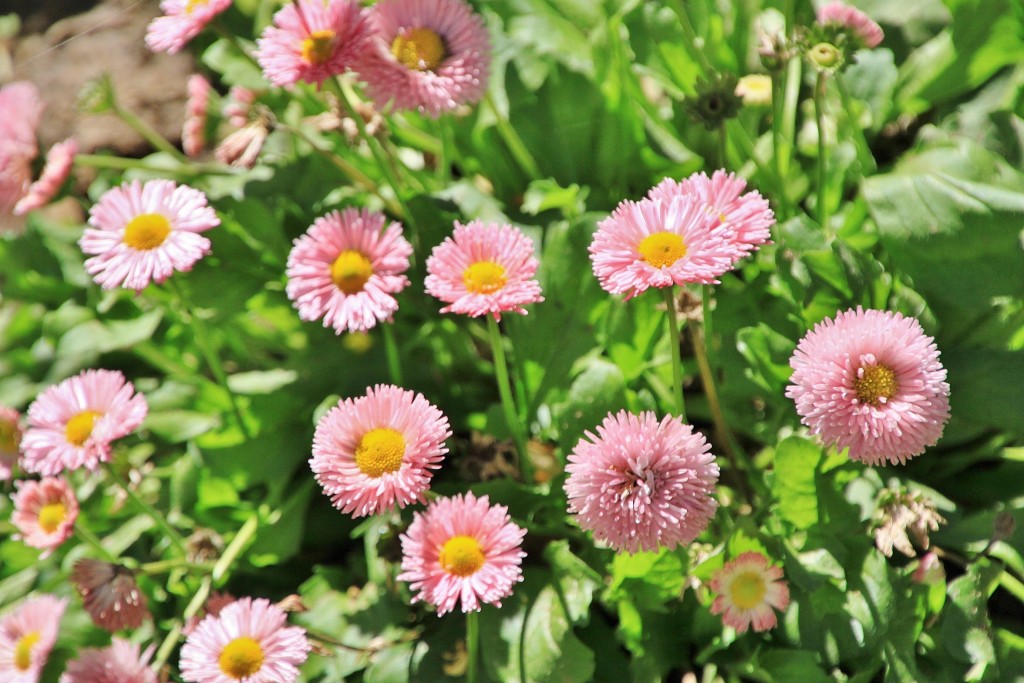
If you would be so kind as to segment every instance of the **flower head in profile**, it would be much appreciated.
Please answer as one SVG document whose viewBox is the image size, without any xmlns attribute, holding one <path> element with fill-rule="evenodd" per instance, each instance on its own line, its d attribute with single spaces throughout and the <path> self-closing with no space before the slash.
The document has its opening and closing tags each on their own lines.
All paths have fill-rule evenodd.
<svg viewBox="0 0 1024 683">
<path fill-rule="evenodd" d="M 903 487 L 883 489 L 878 495 L 877 506 L 873 521 L 876 526 L 874 534 L 876 547 L 887 557 L 891 557 L 895 548 L 908 557 L 916 557 L 915 545 L 926 551 L 930 546 L 929 533 L 938 530 L 940 524 L 945 524 L 946 520 L 937 512 L 935 501 L 920 492 L 910 492 Z"/>
<path fill-rule="evenodd" d="M 410 582 L 410 588 L 416 592 L 412 602 L 424 601 L 437 607 L 438 615 L 442 615 L 460 605 L 463 612 L 478 611 L 483 603 L 500 606 L 500 600 L 510 595 L 515 584 L 522 580 L 521 564 L 525 554 L 520 547 L 526 531 L 511 521 L 505 506 L 491 505 L 487 496 L 477 498 L 469 492 L 452 497 L 436 499 L 423 513 L 417 512 L 407 532 L 401 536 L 403 573 L 398 576 L 399 580 Z"/>
<path fill-rule="evenodd" d="M 22 215 L 36 209 L 43 207 L 57 192 L 70 175 L 75 156 L 78 152 L 78 143 L 72 137 L 61 142 L 55 144 L 48 150 L 43 170 L 39 179 L 31 184 L 25 194 L 17 203 L 14 208 L 14 215 Z"/>
<path fill-rule="evenodd" d="M 924 334 L 918 320 L 887 311 L 862 309 L 858 307 L 821 322 L 800 341 L 789 363 L 794 371 L 785 395 L 794 400 L 802 422 L 827 444 L 849 449 L 849 458 L 872 465 L 903 463 L 938 442 L 949 416 L 949 387 L 934 339 Z"/>
<path fill-rule="evenodd" d="M 0 90 L 0 232 L 19 230 L 24 223 L 13 216 L 15 208 L 28 192 L 32 179 L 32 162 L 38 153 L 36 133 L 44 107 L 38 88 L 30 81 L 17 81 L 3 86 Z"/>
<path fill-rule="evenodd" d="M 110 632 L 126 629 L 138 628 L 150 615 L 145 594 L 141 591 L 135 579 L 134 572 L 120 565 L 94 559 L 84 558 L 75 562 L 70 578 L 82 598 L 84 606 L 96 625 Z"/>
<path fill-rule="evenodd" d="M 148 405 L 143 395 L 135 393 L 134 387 L 120 372 L 105 370 L 87 370 L 46 389 L 28 408 L 28 427 L 22 439 L 22 465 L 26 471 L 55 476 L 64 470 L 75 470 L 83 467 L 92 470 L 110 459 L 112 442 L 130 433 L 141 424 L 148 411 Z"/>
<path fill-rule="evenodd" d="M 367 84 L 369 94 L 381 108 L 390 102 L 399 110 L 416 109 L 434 118 L 461 105 L 476 103 L 482 98 L 486 89 L 491 58 L 491 44 L 482 20 L 464 0 L 383 0 L 373 6 L 370 15 L 375 37 L 375 49 L 362 60 L 357 68 Z"/>
<path fill-rule="evenodd" d="M 576 515 L 581 527 L 594 533 L 595 538 L 618 550 L 631 553 L 669 548 L 692 542 L 707 526 L 717 508 L 717 502 L 711 495 L 718 480 L 719 469 L 704 437 L 677 418 L 666 415 L 660 422 L 652 411 L 636 415 L 622 411 L 607 416 L 594 434 L 588 431 L 568 457 L 566 490 L 570 512 Z"/>
<path fill-rule="evenodd" d="M 157 673 L 150 668 L 149 663 L 155 650 L 155 646 L 151 646 L 140 653 L 140 645 L 114 637 L 110 646 L 101 649 L 91 648 L 83 649 L 75 659 L 69 661 L 58 683 L 157 683 Z"/>
<path fill-rule="evenodd" d="M 152 20 L 148 26 L 145 38 L 146 45 L 152 52 L 166 52 L 174 55 L 196 36 L 218 15 L 226 10 L 231 4 L 231 0 L 162 0 L 160 7 L 164 14 Z"/>
<path fill-rule="evenodd" d="M 180 669 L 183 680 L 190 683 L 230 683 L 237 680 L 246 683 L 294 683 L 299 677 L 298 667 L 305 661 L 311 647 L 303 628 L 287 626 L 287 614 L 265 599 L 242 598 L 224 607 L 219 614 L 206 616 L 188 637 L 181 651 Z"/>
<path fill-rule="evenodd" d="M 198 260 L 210 252 L 210 240 L 200 234 L 220 224 L 220 220 L 201 191 L 166 180 L 152 180 L 141 183 L 137 180 L 107 191 L 90 210 L 90 228 L 86 230 L 79 243 L 84 253 L 94 256 L 85 262 L 85 268 L 104 289 L 113 289 L 119 286 L 140 291 L 152 282 L 161 283 L 175 271 L 188 272 Z"/>
<path fill-rule="evenodd" d="M 57 638 L 59 625 L 66 606 L 67 600 L 50 595 L 42 595 L 24 601 L 20 606 L 0 620 L 0 679 L 7 683 L 37 683 Z"/>
<path fill-rule="evenodd" d="M 25 480 L 17 483 L 17 492 L 12 496 L 14 511 L 10 519 L 19 532 L 14 538 L 19 538 L 28 546 L 45 550 L 40 558 L 45 558 L 56 548 L 65 542 L 72 534 L 79 510 L 79 505 L 74 492 L 63 478 L 55 477 L 45 477 L 39 481 Z"/>
<path fill-rule="evenodd" d="M 267 80 L 278 86 L 288 86 L 300 81 L 319 84 L 332 77 L 346 72 L 364 52 L 370 49 L 372 33 L 364 12 L 356 0 L 294 0 L 274 14 L 273 25 L 266 28 L 258 42 L 256 56 Z"/>
<path fill-rule="evenodd" d="M 337 333 L 369 330 L 382 321 L 389 321 L 399 305 L 394 296 L 410 283 L 405 275 L 413 249 L 402 233 L 402 226 L 394 221 L 385 227 L 386 219 L 383 214 L 363 209 L 348 208 L 341 212 L 334 211 L 317 219 L 305 234 L 296 240 L 287 262 L 287 294 L 297 308 L 302 319 L 308 321 L 322 319 L 324 327 L 333 327 Z"/>
<path fill-rule="evenodd" d="M 186 155 L 192 158 L 198 157 L 205 147 L 206 143 L 206 128 L 210 95 L 212 87 L 209 81 L 201 74 L 192 74 L 187 81 L 187 92 L 186 111 L 182 133 L 182 145 Z"/>
<path fill-rule="evenodd" d="M 491 314 L 499 321 L 502 312 L 526 313 L 524 305 L 543 301 L 540 285 L 534 278 L 538 265 L 531 240 L 517 228 L 503 224 L 486 224 L 477 219 L 465 225 L 456 221 L 453 235 L 434 248 L 426 264 L 428 274 L 425 283 L 427 293 L 450 305 L 441 308 L 441 313 L 459 313 L 475 317 Z"/>
<path fill-rule="evenodd" d="M 11 479 L 15 467 L 18 461 L 23 430 L 21 423 L 21 415 L 16 409 L 0 406 L 0 481 L 7 481 Z"/>
<path fill-rule="evenodd" d="M 710 587 L 717 595 L 711 607 L 712 614 L 721 614 L 725 625 L 733 627 L 738 633 L 745 633 L 751 625 L 757 633 L 769 630 L 778 625 L 774 610 L 785 611 L 788 606 L 790 597 L 787 583 L 782 579 L 783 573 L 781 568 L 770 564 L 769 559 L 759 552 L 748 551 L 731 560 L 715 573 L 710 582 Z"/>
<path fill-rule="evenodd" d="M 824 5 L 817 10 L 817 23 L 826 28 L 831 28 L 852 34 L 852 38 L 861 46 L 867 48 L 877 47 L 883 40 L 884 34 L 880 26 L 863 12 L 840 1 L 833 1 Z"/>
<path fill-rule="evenodd" d="M 447 451 L 444 441 L 452 435 L 447 418 L 420 394 L 391 385 L 378 385 L 368 390 L 365 396 L 341 401 L 322 417 L 315 431 L 310 465 L 318 481 L 335 506 L 344 513 L 359 517 L 378 513 L 396 505 L 400 508 L 414 501 L 423 502 L 422 494 L 429 486 L 434 470 L 438 469 Z"/>
</svg>

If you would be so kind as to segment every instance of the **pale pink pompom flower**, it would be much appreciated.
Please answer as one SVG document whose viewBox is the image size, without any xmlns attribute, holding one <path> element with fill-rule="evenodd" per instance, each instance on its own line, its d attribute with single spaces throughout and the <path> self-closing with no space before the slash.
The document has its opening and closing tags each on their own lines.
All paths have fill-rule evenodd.
<svg viewBox="0 0 1024 683">
<path fill-rule="evenodd" d="M 21 424 L 21 415 L 16 409 L 0 406 L 0 481 L 10 480 L 19 458 L 21 441 L 23 433 L 23 428 Z"/>
<path fill-rule="evenodd" d="M 14 207 L 14 215 L 23 215 L 28 212 L 42 207 L 55 195 L 70 174 L 74 160 L 79 148 L 76 140 L 70 138 L 58 143 L 54 144 L 47 153 L 45 164 L 39 180 L 31 184 L 26 193 Z"/>
<path fill-rule="evenodd" d="M 22 540 L 26 545 L 43 550 L 40 559 L 47 557 L 55 549 L 64 543 L 73 533 L 79 510 L 79 505 L 74 492 L 64 479 L 59 477 L 45 477 L 39 481 L 27 480 L 17 482 L 17 492 L 11 497 L 15 508 L 10 519 L 19 532 L 14 538 Z"/>
<path fill-rule="evenodd" d="M 447 418 L 420 394 L 391 385 L 376 385 L 364 396 L 342 400 L 322 417 L 315 430 L 311 466 L 316 478 L 337 509 L 357 517 L 385 511 L 396 505 L 400 508 L 413 502 L 423 502 L 423 493 L 429 486 L 434 470 L 438 469 L 448 451 L 444 442 L 452 435 Z"/>
<path fill-rule="evenodd" d="M 794 401 L 802 422 L 825 443 L 841 450 L 849 448 L 849 458 L 872 465 L 903 463 L 938 442 L 949 416 L 949 387 L 934 339 L 925 334 L 917 320 L 894 312 L 856 308 L 821 322 L 801 340 L 790 361 L 793 372 L 785 394 Z"/>
<path fill-rule="evenodd" d="M 482 19 L 463 0 L 383 0 L 374 5 L 370 13 L 370 20 L 375 30 L 375 49 L 366 53 L 357 68 L 371 96 L 380 108 L 392 103 L 399 110 L 418 110 L 434 118 L 461 105 L 477 103 L 485 94 L 491 59 L 491 44 Z"/>
<path fill-rule="evenodd" d="M 120 372 L 105 370 L 87 370 L 46 389 L 28 408 L 28 427 L 22 439 L 22 466 L 26 471 L 55 476 L 64 470 L 75 470 L 83 467 L 92 470 L 110 459 L 112 442 L 132 432 L 142 423 L 149 409 L 144 395 L 135 393 L 134 387 Z"/>
<path fill-rule="evenodd" d="M 67 600 L 47 594 L 23 601 L 20 606 L 0 620 L 0 679 L 6 683 L 37 683 L 57 638 L 59 625 L 67 604 Z"/>
<path fill-rule="evenodd" d="M 107 191 L 90 210 L 90 226 L 79 241 L 83 253 L 94 256 L 85 261 L 85 268 L 104 289 L 113 289 L 119 286 L 140 291 L 152 282 L 161 283 L 176 271 L 186 272 L 212 249 L 209 239 L 200 234 L 221 224 L 202 191 L 167 180 L 152 180 L 141 183 L 136 180 Z"/>
<path fill-rule="evenodd" d="M 860 44 L 866 48 L 873 48 L 878 46 L 884 38 L 884 33 L 879 25 L 863 12 L 840 1 L 833 1 L 817 9 L 817 20 L 819 24 L 825 26 L 833 24 L 852 32 Z"/>
<path fill-rule="evenodd" d="M 672 550 L 678 545 L 692 542 L 708 525 L 718 506 L 712 495 L 719 476 L 719 468 L 705 438 L 678 418 L 668 415 L 659 421 L 653 412 L 646 411 L 636 415 L 622 411 L 605 417 L 596 434 L 587 431 L 569 456 L 566 471 L 569 475 L 564 485 L 568 498 L 568 507 L 582 528 L 593 532 L 596 539 L 621 552 L 655 551 L 661 546 Z"/>
<path fill-rule="evenodd" d="M 386 217 L 378 212 L 348 208 L 341 212 L 335 211 L 316 219 L 306 233 L 295 241 L 287 262 L 287 295 L 293 302 L 303 320 L 310 321 L 322 319 L 324 327 L 331 327 L 338 333 L 370 330 L 380 322 L 390 321 L 399 306 L 394 296 L 410 283 L 404 273 L 408 270 L 413 249 L 403 235 L 402 226 L 394 221 L 385 227 Z"/>
<path fill-rule="evenodd" d="M 153 19 L 148 26 L 145 38 L 146 45 L 152 52 L 165 52 L 173 54 L 179 51 L 196 36 L 218 15 L 226 10 L 231 4 L 231 0 L 163 0 L 160 6 L 165 15 Z"/>
<path fill-rule="evenodd" d="M 711 609 L 712 614 L 721 614 L 724 624 L 733 628 L 739 633 L 745 633 L 752 624 L 754 631 L 761 632 L 774 628 L 778 622 L 774 610 L 785 611 L 789 605 L 790 596 L 787 583 L 783 579 L 783 572 L 780 567 L 771 565 L 768 558 L 759 552 L 747 551 L 727 563 L 713 575 L 710 584 L 711 590 L 718 594 L 714 600 Z"/>
<path fill-rule="evenodd" d="M 83 558 L 75 562 L 69 579 L 82 597 L 84 607 L 96 625 L 109 632 L 138 628 L 150 615 L 145 594 L 139 588 L 133 571 L 121 565 L 89 558 Z"/>
<path fill-rule="evenodd" d="M 209 81 L 202 74 L 194 74 L 189 77 L 186 88 L 187 92 L 186 111 L 182 134 L 182 145 L 186 155 L 192 158 L 198 157 L 205 147 L 206 143 L 206 126 L 210 95 L 212 88 Z"/>
<path fill-rule="evenodd" d="M 300 81 L 319 84 L 352 68 L 361 54 L 371 48 L 372 33 L 366 14 L 355 0 L 311 0 L 295 0 L 274 14 L 273 25 L 266 28 L 257 43 L 256 57 L 268 81 L 277 86 L 288 86 Z"/>
<path fill-rule="evenodd" d="M 521 563 L 526 554 L 520 547 L 527 532 L 511 521 L 505 506 L 491 505 L 487 495 L 477 498 L 470 492 L 452 497 L 440 498 L 431 503 L 423 513 L 417 512 L 407 532 L 400 537 L 403 555 L 400 580 L 410 582 L 414 603 L 421 601 L 436 606 L 439 616 L 460 607 L 463 612 L 479 611 L 482 604 L 501 605 L 501 599 L 511 595 L 514 585 L 522 580 Z"/>
<path fill-rule="evenodd" d="M 206 616 L 188 637 L 181 650 L 180 669 L 183 680 L 192 683 L 233 683 L 238 680 L 247 683 L 294 683 L 299 677 L 298 667 L 305 661 L 311 647 L 303 628 L 287 626 L 287 614 L 265 599 L 243 598 L 223 608 L 219 614 Z"/>
<path fill-rule="evenodd" d="M 152 645 L 140 653 L 140 645 L 114 637 L 110 646 L 101 649 L 87 648 L 81 651 L 75 659 L 69 661 L 64 672 L 59 679 L 59 683 L 158 683 L 157 673 L 148 666 L 156 647 Z"/>
<path fill-rule="evenodd" d="M 458 313 L 476 317 L 490 314 L 499 320 L 503 312 L 528 313 L 522 306 L 543 301 L 540 284 L 534 279 L 539 263 L 535 257 L 532 241 L 516 227 L 504 224 L 489 224 L 475 220 L 464 225 L 456 221 L 453 234 L 434 248 L 426 264 L 428 274 L 425 281 L 426 292 L 450 305 L 441 308 L 441 313 Z"/>
</svg>

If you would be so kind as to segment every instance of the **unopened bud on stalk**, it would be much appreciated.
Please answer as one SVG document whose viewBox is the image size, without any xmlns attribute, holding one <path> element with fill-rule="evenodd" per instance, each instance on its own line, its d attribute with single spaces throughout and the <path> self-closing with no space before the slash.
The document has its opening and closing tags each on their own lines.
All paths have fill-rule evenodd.
<svg viewBox="0 0 1024 683">
<path fill-rule="evenodd" d="M 806 55 L 811 64 L 821 71 L 831 71 L 836 70 L 843 65 L 843 54 L 841 50 L 831 43 L 824 42 L 820 42 L 808 49 Z"/>
</svg>

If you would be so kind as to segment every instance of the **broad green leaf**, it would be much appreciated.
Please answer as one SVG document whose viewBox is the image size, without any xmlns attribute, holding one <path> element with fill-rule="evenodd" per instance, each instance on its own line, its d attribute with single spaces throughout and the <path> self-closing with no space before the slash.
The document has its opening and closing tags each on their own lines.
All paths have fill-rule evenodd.
<svg viewBox="0 0 1024 683">
<path fill-rule="evenodd" d="M 822 466 L 823 456 L 821 447 L 805 439 L 795 436 L 787 438 L 780 443 L 775 452 L 774 476 L 772 482 L 772 490 L 777 502 L 779 516 L 800 529 L 809 529 L 819 521 L 816 474 Z"/>
</svg>

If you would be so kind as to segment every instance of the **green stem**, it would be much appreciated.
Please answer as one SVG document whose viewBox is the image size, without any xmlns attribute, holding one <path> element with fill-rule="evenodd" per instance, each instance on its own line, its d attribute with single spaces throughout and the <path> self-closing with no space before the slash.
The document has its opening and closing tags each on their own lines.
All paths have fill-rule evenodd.
<svg viewBox="0 0 1024 683">
<path fill-rule="evenodd" d="M 476 611 L 471 611 L 466 613 L 466 623 L 467 663 L 466 679 L 467 683 L 477 683 L 478 679 L 479 649 L 479 623 L 478 618 L 480 614 Z"/>
<path fill-rule="evenodd" d="M 256 534 L 259 524 L 258 515 L 254 513 L 249 517 L 236 534 L 214 566 L 211 576 L 213 580 L 219 582 L 226 574 L 233 563 Z"/>
<path fill-rule="evenodd" d="M 783 157 L 785 153 L 782 132 L 783 104 L 783 86 L 782 71 L 774 71 L 772 75 L 772 134 L 774 167 L 779 180 L 779 190 L 778 194 L 780 221 L 789 217 L 788 196 L 786 184 Z"/>
<path fill-rule="evenodd" d="M 1012 594 L 1022 603 L 1024 603 L 1024 584 L 1015 577 L 1005 568 L 1000 575 L 999 582 L 1006 590 Z"/>
<path fill-rule="evenodd" d="M 877 164 L 872 154 L 863 130 L 859 124 L 853 105 L 853 101 L 842 75 L 838 75 L 835 79 L 836 84 L 849 126 L 853 129 L 854 142 L 857 150 L 857 156 L 862 168 L 863 175 L 871 175 L 877 168 Z"/>
<path fill-rule="evenodd" d="M 800 90 L 802 79 L 802 59 L 791 58 L 788 62 L 785 73 L 782 125 L 782 136 L 787 143 L 783 157 L 782 178 L 788 177 L 792 162 L 792 157 L 795 146 L 796 115 L 799 104 Z"/>
<path fill-rule="evenodd" d="M 724 170 L 728 169 L 727 147 L 728 143 L 727 132 L 725 122 L 724 120 L 719 127 L 718 135 L 719 149 L 720 168 Z"/>
<path fill-rule="evenodd" d="M 175 558 L 141 564 L 137 569 L 138 573 L 149 576 L 155 575 L 164 574 L 177 569 L 184 569 L 194 573 L 208 573 L 212 570 L 214 565 L 211 563 L 198 563 L 190 562 L 185 558 Z"/>
<path fill-rule="evenodd" d="M 138 495 L 130 486 L 128 482 L 120 475 L 111 463 L 106 463 L 105 467 L 108 474 L 135 504 L 139 508 L 153 520 L 158 528 L 162 531 L 171 543 L 183 555 L 188 555 L 184 540 L 178 531 L 170 525 L 162 514 Z"/>
<path fill-rule="evenodd" d="M 84 542 L 92 548 L 106 561 L 112 563 L 118 563 L 119 559 L 112 553 L 103 546 L 101 540 L 92 533 L 79 519 L 74 526 L 74 533 Z"/>
<path fill-rule="evenodd" d="M 175 147 L 155 129 L 131 111 L 115 101 L 113 105 L 113 112 L 138 133 L 157 150 L 167 153 L 182 163 L 187 163 L 188 161 L 184 154 Z"/>
<path fill-rule="evenodd" d="M 829 215 L 826 198 L 826 180 L 827 176 L 826 159 L 824 101 L 827 79 L 825 72 L 819 71 L 816 81 L 814 92 L 814 104 L 818 138 L 817 147 L 818 152 L 817 165 L 817 207 L 818 221 L 824 230 L 828 233 Z"/>
<path fill-rule="evenodd" d="M 381 325 L 390 377 L 393 384 L 402 387 L 404 383 L 399 351 L 392 328 L 392 323 L 381 323 Z"/>
<path fill-rule="evenodd" d="M 168 660 L 182 634 L 183 626 L 202 609 L 208 598 L 212 587 L 212 579 L 208 576 L 203 579 L 199 589 L 193 596 L 183 613 L 182 620 L 176 622 L 161 644 L 151 667 L 155 671 L 161 671 Z"/>
<path fill-rule="evenodd" d="M 519 456 L 521 472 L 525 483 L 530 484 L 534 483 L 532 468 L 529 458 L 526 435 L 516 407 L 514 403 L 501 334 L 496 320 L 493 315 L 486 315 L 494 362 L 495 372 L 506 421 L 509 429 L 516 443 Z"/>
<path fill-rule="evenodd" d="M 507 118 L 501 114 L 492 95 L 488 92 L 485 97 L 485 103 L 492 112 L 496 120 L 496 125 L 499 133 L 517 163 L 529 180 L 539 179 L 543 177 L 538 165 L 526 146 Z"/>
<path fill-rule="evenodd" d="M 683 35 L 683 40 L 684 46 L 692 60 L 697 64 L 701 66 L 706 73 L 710 73 L 713 69 L 709 61 L 703 51 L 698 44 L 698 38 L 684 6 L 682 0 L 674 0 L 673 4 L 673 8 L 679 19 L 680 25 Z"/>
<path fill-rule="evenodd" d="M 666 319 L 670 341 L 672 364 L 673 390 L 676 411 L 682 421 L 686 422 L 686 415 L 682 387 L 683 379 L 680 346 L 680 331 L 674 296 L 674 285 L 662 289 L 666 305 Z"/>
</svg>

